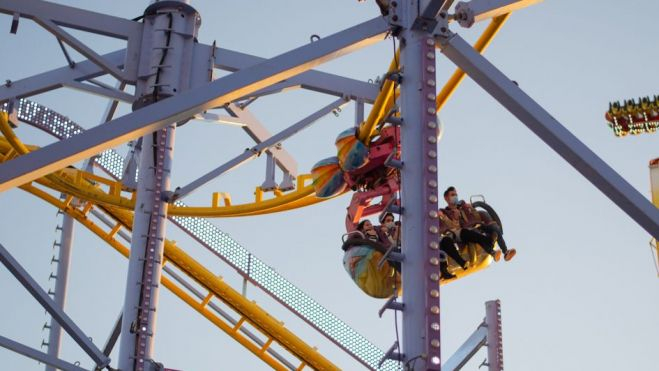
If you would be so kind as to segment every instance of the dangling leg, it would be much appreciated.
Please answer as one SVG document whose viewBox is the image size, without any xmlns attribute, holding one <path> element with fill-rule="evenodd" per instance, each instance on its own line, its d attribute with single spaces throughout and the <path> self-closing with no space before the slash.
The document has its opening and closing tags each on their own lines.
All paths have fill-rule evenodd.
<svg viewBox="0 0 659 371">
<path fill-rule="evenodd" d="M 481 227 L 484 232 L 486 233 L 493 243 L 496 241 L 504 255 L 505 260 L 508 261 L 512 259 L 516 254 L 516 249 L 508 249 L 505 241 L 502 235 L 502 231 L 498 224 L 492 223 Z"/>
<path fill-rule="evenodd" d="M 442 260 L 444 261 L 440 261 L 440 267 L 441 277 L 445 279 L 451 279 L 456 277 L 455 275 L 451 274 L 448 270 L 448 264 L 446 260 Z"/>
<path fill-rule="evenodd" d="M 461 240 L 466 243 L 471 242 L 479 244 L 485 251 L 493 257 L 495 261 L 499 261 L 501 257 L 501 251 L 494 251 L 493 246 L 492 240 L 485 235 L 473 230 L 469 229 L 461 229 L 460 236 Z"/>
<path fill-rule="evenodd" d="M 452 237 L 448 236 L 443 236 L 440 242 L 440 249 L 446 253 L 450 257 L 454 260 L 461 266 L 464 271 L 467 267 L 467 263 L 460 254 L 458 248 L 457 250 L 456 244 Z"/>
</svg>

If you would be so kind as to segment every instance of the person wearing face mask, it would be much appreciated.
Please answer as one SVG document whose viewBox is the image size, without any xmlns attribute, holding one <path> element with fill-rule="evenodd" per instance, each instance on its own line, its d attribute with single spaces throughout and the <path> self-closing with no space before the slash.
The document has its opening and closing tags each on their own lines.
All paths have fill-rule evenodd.
<svg viewBox="0 0 659 371">
<path fill-rule="evenodd" d="M 393 213 L 388 212 L 380 216 L 381 225 L 380 230 L 383 238 L 391 245 L 396 246 L 400 246 L 400 232 L 399 223 L 396 223 Z"/>
<path fill-rule="evenodd" d="M 457 237 L 460 233 L 461 228 L 459 224 L 450 219 L 442 210 L 438 210 L 438 215 L 440 222 L 440 250 L 459 264 L 463 270 L 468 269 L 468 264 L 460 254 L 456 241 Z M 454 275 L 448 272 L 448 265 L 446 261 L 442 261 L 440 264 L 440 268 L 443 278 L 450 279 L 455 277 Z"/>
<path fill-rule="evenodd" d="M 491 236 L 482 233 L 476 228 L 476 224 L 470 223 L 464 211 L 467 208 L 471 208 L 477 214 L 479 213 L 469 205 L 459 200 L 455 187 L 450 186 L 444 193 L 444 198 L 448 206 L 441 210 L 452 222 L 460 226 L 460 228 L 455 234 L 457 238 L 457 242 L 470 243 L 475 243 L 479 245 L 498 262 L 501 257 L 501 251 L 494 249 L 494 241 Z"/>
<path fill-rule="evenodd" d="M 502 235 L 502 231 L 499 225 L 494 220 L 487 220 L 470 204 L 459 200 L 456 187 L 449 187 L 445 192 L 445 199 L 448 205 L 448 209 L 452 209 L 453 217 L 460 221 L 462 228 L 473 229 L 483 233 L 490 239 L 492 247 L 497 241 L 506 261 L 511 260 L 516 254 L 516 249 L 508 249 Z"/>
</svg>

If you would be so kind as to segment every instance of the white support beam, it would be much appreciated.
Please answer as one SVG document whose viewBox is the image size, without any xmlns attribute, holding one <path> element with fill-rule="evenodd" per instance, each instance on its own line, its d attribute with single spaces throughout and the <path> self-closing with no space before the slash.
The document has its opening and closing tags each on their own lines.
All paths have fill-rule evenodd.
<svg viewBox="0 0 659 371">
<path fill-rule="evenodd" d="M 70 68 L 68 65 L 63 67 L 22 79 L 10 82 L 11 84 L 0 86 L 0 104 L 12 98 L 20 99 L 43 93 L 62 87 L 72 82 L 80 82 L 107 74 L 101 68 L 91 61 L 76 62 L 75 68 Z M 109 63 L 119 68 L 123 66 L 126 55 L 126 50 L 124 49 L 102 55 L 102 58 Z"/>
<path fill-rule="evenodd" d="M 19 282 L 60 325 L 73 339 L 94 361 L 100 367 L 104 367 L 110 364 L 110 359 L 103 354 L 94 344 L 90 339 L 65 312 L 61 310 L 50 296 L 37 283 L 21 265 L 15 259 L 4 246 L 0 243 L 0 261 Z"/>
<path fill-rule="evenodd" d="M 17 342 L 2 336 L 0 336 L 0 346 L 6 349 L 43 363 L 49 366 L 52 366 L 63 371 L 85 371 L 85 369 L 42 352 Z"/>
<path fill-rule="evenodd" d="M 70 46 L 84 56 L 99 66 L 105 71 L 120 81 L 128 80 L 126 74 L 121 70 L 108 61 L 103 58 L 103 56 L 94 51 L 89 47 L 72 35 L 60 27 L 51 20 L 47 18 L 35 17 L 34 21 L 40 25 L 45 29 L 54 35 L 60 40 Z"/>
<path fill-rule="evenodd" d="M 23 18 L 32 19 L 39 18 L 52 20 L 55 24 L 60 26 L 111 37 L 127 40 L 134 37 L 141 38 L 142 30 L 142 24 L 139 22 L 81 9 L 77 8 L 39 0 L 0 0 L 0 12 L 9 15 L 19 14 Z"/>
<path fill-rule="evenodd" d="M 202 186 L 225 173 L 232 170 L 257 157 L 263 152 L 303 130 L 324 116 L 330 113 L 335 109 L 347 103 L 346 99 L 338 99 L 280 132 L 270 137 L 251 148 L 245 151 L 232 159 L 202 176 L 185 186 L 178 188 L 170 198 L 170 201 L 178 200 L 188 195 Z M 272 169 L 274 176 L 274 166 Z"/>
<path fill-rule="evenodd" d="M 458 34 L 449 33 L 439 37 L 441 52 L 446 56 L 503 106 L 514 115 L 533 132 L 634 220 L 652 236 L 659 239 L 659 210 L 646 198 L 568 130 L 541 106 L 463 39 Z"/>
<path fill-rule="evenodd" d="M 544 0 L 473 0 L 466 2 L 459 2 L 456 6 L 454 19 L 463 27 L 469 28 L 478 22 L 499 16 L 539 3 Z"/>
<path fill-rule="evenodd" d="M 349 78 L 324 72 L 312 70 L 298 75 L 287 80 L 278 85 L 283 89 L 299 86 L 304 89 L 351 99 L 361 99 L 367 103 L 373 103 L 379 94 L 379 85 Z M 217 48 L 215 54 L 215 68 L 234 72 L 264 62 L 265 58 L 255 56 L 222 48 Z M 267 94 L 276 85 L 265 89 Z M 260 95 L 262 91 L 256 91 L 253 95 Z"/>
<path fill-rule="evenodd" d="M 243 130 L 258 144 L 268 140 L 272 135 L 258 119 L 247 109 L 242 109 L 235 104 L 231 104 L 225 109 L 245 124 Z M 279 146 L 267 148 L 267 152 L 272 154 L 278 167 L 283 171 L 291 174 L 292 176 L 297 177 L 298 173 L 297 162 L 283 147 Z"/>
<path fill-rule="evenodd" d="M 488 332 L 487 327 L 481 324 L 458 349 L 446 362 L 442 367 L 442 371 L 457 371 L 463 368 L 471 358 L 485 345 Z"/>
<path fill-rule="evenodd" d="M 307 71 L 321 64 L 382 40 L 390 27 L 380 16 L 310 44 L 305 45 L 258 64 L 233 73 L 204 86 L 186 91 L 178 95 L 148 106 L 111 121 L 111 125 L 101 125 L 69 139 L 55 143 L 0 165 L 0 192 L 34 180 L 79 161 L 173 123 L 186 120 L 203 111 L 224 105 L 232 100 Z"/>
</svg>

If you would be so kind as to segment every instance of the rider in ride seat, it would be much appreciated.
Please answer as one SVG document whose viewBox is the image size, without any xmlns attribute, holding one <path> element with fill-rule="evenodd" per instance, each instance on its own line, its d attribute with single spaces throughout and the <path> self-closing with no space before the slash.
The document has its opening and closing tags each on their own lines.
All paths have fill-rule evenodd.
<svg viewBox="0 0 659 371">
<path fill-rule="evenodd" d="M 455 223 L 459 224 L 461 228 L 456 236 L 458 242 L 467 243 L 475 243 L 479 245 L 498 262 L 501 257 L 501 251 L 494 251 L 494 243 L 492 239 L 482 233 L 477 229 L 469 226 L 468 223 L 465 223 L 465 218 L 463 218 L 461 206 L 455 187 L 449 187 L 444 193 L 444 198 L 448 206 L 442 210 L 445 215 Z"/>
<path fill-rule="evenodd" d="M 368 246 L 384 255 L 390 249 L 391 245 L 382 230 L 373 226 L 370 220 L 367 219 L 360 222 L 357 227 L 356 231 L 350 234 L 348 239 L 344 242 L 342 248 L 344 252 L 355 246 Z M 389 263 L 396 271 L 400 272 L 400 262 L 389 261 Z M 400 252 L 399 248 L 395 251 Z"/>
<path fill-rule="evenodd" d="M 495 242 L 498 242 L 500 248 L 504 255 L 506 261 L 511 260 L 516 254 L 516 249 L 508 249 L 502 235 L 502 231 L 499 225 L 494 221 L 485 213 L 481 213 L 477 210 L 469 203 L 459 200 L 456 188 L 450 187 L 443 193 L 448 205 L 447 209 L 451 210 L 451 214 L 452 219 L 459 220 L 463 228 L 474 229 L 485 234 L 489 238 L 491 242 L 490 246 L 493 246 Z M 500 260 L 500 254 L 497 250 L 495 257 L 495 261 Z"/>
<path fill-rule="evenodd" d="M 468 268 L 468 264 L 460 254 L 456 241 L 457 237 L 460 233 L 461 228 L 460 225 L 449 218 L 439 209 L 438 214 L 440 221 L 440 250 L 444 252 L 461 266 L 464 271 Z M 442 277 L 446 279 L 456 278 L 455 276 L 448 271 L 448 264 L 446 260 L 440 262 L 440 269 Z"/>
</svg>

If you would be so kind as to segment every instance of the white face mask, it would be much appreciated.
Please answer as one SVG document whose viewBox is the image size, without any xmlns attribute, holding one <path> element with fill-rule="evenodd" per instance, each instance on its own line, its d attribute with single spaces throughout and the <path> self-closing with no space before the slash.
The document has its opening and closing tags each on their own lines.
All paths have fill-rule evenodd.
<svg viewBox="0 0 659 371">
<path fill-rule="evenodd" d="M 393 222 L 389 222 L 384 224 L 388 229 L 393 229 L 395 225 L 395 223 Z"/>
<path fill-rule="evenodd" d="M 459 203 L 459 199 L 457 195 L 455 196 L 453 196 L 450 200 L 451 204 L 456 205 Z"/>
</svg>

